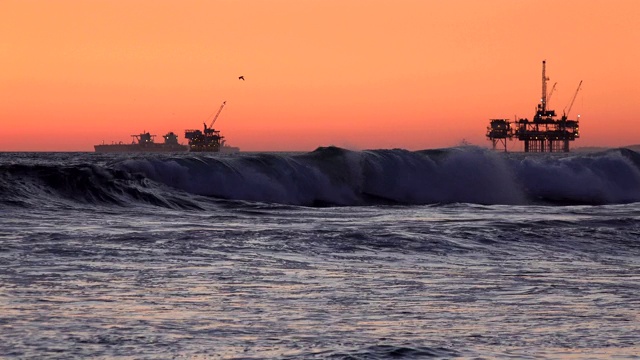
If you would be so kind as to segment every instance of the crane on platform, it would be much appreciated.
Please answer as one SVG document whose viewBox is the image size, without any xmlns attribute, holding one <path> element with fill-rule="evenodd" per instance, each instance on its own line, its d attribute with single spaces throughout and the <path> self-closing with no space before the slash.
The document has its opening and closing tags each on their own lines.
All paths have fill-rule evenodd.
<svg viewBox="0 0 640 360">
<path fill-rule="evenodd" d="M 575 100 L 581 88 L 582 81 L 581 80 L 574 95 L 569 105 L 563 109 L 563 114 L 562 118 L 566 120 L 571 110 Z M 566 108 L 566 113 L 565 111 Z"/>
<path fill-rule="evenodd" d="M 227 101 L 224 101 L 221 105 L 208 127 L 205 121 L 203 131 L 192 129 L 185 130 L 185 138 L 189 140 L 189 151 L 202 152 L 218 152 L 224 142 L 224 136 L 220 135 L 220 131 L 215 130 L 213 127 Z"/>
<path fill-rule="evenodd" d="M 226 101 L 223 101 L 223 102 L 212 120 L 209 126 L 207 127 L 205 122 L 205 129 L 212 129 L 214 124 L 218 118 L 222 110 L 226 104 Z"/>
<path fill-rule="evenodd" d="M 552 88 L 547 97 L 547 102 L 548 104 L 553 94 L 555 89 L 556 89 L 557 82 L 555 82 L 552 87 Z"/>
</svg>

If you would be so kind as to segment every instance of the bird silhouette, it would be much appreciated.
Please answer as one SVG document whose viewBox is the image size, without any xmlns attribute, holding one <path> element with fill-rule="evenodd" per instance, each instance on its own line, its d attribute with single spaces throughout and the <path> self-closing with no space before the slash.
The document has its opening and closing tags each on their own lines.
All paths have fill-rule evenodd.
<svg viewBox="0 0 640 360">
<path fill-rule="evenodd" d="M 245 81 L 244 76 L 239 76 L 239 79 L 244 81 L 244 79 Z"/>
</svg>

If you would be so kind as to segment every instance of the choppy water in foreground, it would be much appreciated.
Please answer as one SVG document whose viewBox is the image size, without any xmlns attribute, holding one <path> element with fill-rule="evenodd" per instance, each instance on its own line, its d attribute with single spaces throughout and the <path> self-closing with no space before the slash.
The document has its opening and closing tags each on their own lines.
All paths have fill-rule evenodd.
<svg viewBox="0 0 640 360">
<path fill-rule="evenodd" d="M 255 359 L 520 358 L 636 358 L 640 352 L 640 176 L 637 154 L 624 149 L 599 154 L 563 156 L 503 155 L 475 149 L 450 149 L 420 152 L 393 150 L 354 152 L 331 148 L 305 154 L 242 154 L 228 157 L 182 155 L 136 156 L 85 154 L 0 154 L 0 354 L 8 358 L 232 358 Z"/>
</svg>

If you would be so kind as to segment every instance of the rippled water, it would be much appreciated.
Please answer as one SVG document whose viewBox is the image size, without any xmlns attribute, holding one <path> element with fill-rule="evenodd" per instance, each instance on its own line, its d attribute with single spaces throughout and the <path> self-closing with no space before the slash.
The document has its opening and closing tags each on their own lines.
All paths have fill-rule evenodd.
<svg viewBox="0 0 640 360">
<path fill-rule="evenodd" d="M 237 202 L 219 202 L 207 211 L 179 211 L 147 206 L 124 208 L 86 206 L 79 209 L 3 210 L 1 221 L 0 279 L 3 285 L 0 300 L 1 352 L 9 357 L 34 358 L 104 357 L 109 358 L 355 358 L 488 357 L 632 357 L 640 352 L 638 345 L 640 296 L 640 208 L 638 204 L 576 207 L 550 207 L 454 205 L 447 206 L 306 208 Z"/>
<path fill-rule="evenodd" d="M 405 151 L 354 153 L 331 149 L 302 155 L 248 154 L 233 158 L 100 155 L 92 154 L 0 154 L 0 357 L 8 358 L 235 359 L 541 358 L 638 358 L 640 323 L 640 203 L 626 200 L 640 195 L 636 153 L 618 152 L 576 157 L 501 157 L 482 151 L 409 153 Z M 476 169 L 487 164 L 512 180 L 488 187 L 454 165 Z M 554 172 L 567 181 L 583 175 L 596 182 L 575 187 L 538 184 Z M 504 186 L 510 186 L 508 197 L 488 193 Z M 469 201 L 429 203 L 429 199 L 462 198 Z M 542 178 L 517 180 L 542 168 Z M 364 177 L 353 172 L 349 163 L 360 162 Z M 388 174 L 395 170 L 395 179 L 371 178 L 372 174 Z M 485 194 L 458 192 L 468 185 Z M 220 170 L 235 174 L 230 180 L 218 177 Z"/>
</svg>

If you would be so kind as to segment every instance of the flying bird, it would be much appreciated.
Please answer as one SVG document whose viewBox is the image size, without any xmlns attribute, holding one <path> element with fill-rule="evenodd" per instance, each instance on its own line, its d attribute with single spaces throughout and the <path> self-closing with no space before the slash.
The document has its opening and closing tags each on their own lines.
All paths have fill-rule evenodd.
<svg viewBox="0 0 640 360">
<path fill-rule="evenodd" d="M 239 76 L 239 79 L 244 81 L 244 79 L 245 81 L 244 76 Z"/>
</svg>

